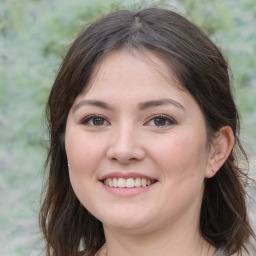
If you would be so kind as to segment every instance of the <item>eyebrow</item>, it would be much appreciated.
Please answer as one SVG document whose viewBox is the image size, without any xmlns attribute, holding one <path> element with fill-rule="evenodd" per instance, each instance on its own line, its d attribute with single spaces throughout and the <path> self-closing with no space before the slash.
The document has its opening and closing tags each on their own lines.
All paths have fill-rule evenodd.
<svg viewBox="0 0 256 256">
<path fill-rule="evenodd" d="M 74 111 L 75 111 L 82 106 L 86 105 L 86 106 L 90 105 L 88 106 L 94 106 L 105 109 L 110 110 L 114 109 L 113 108 L 113 107 L 106 103 L 101 101 L 95 100 L 83 100 L 81 101 L 77 104 L 74 106 Z"/>
<path fill-rule="evenodd" d="M 167 105 L 171 104 L 172 105 L 183 110 L 185 110 L 185 107 L 183 105 L 176 101 L 172 99 L 161 99 L 159 100 L 155 100 L 149 101 L 142 103 L 141 103 L 138 105 L 140 110 L 144 110 L 149 108 L 158 106 Z"/>
<path fill-rule="evenodd" d="M 145 110 L 149 108 L 165 105 L 169 105 L 170 104 L 174 106 L 183 110 L 185 110 L 185 108 L 183 105 L 172 99 L 161 99 L 157 100 L 153 100 L 145 102 L 139 103 L 138 105 L 138 109 L 141 110 Z M 105 109 L 109 110 L 113 110 L 115 108 L 105 102 L 97 100 L 83 100 L 74 106 L 74 110 L 72 111 L 75 111 L 82 106 L 94 106 Z"/>
</svg>

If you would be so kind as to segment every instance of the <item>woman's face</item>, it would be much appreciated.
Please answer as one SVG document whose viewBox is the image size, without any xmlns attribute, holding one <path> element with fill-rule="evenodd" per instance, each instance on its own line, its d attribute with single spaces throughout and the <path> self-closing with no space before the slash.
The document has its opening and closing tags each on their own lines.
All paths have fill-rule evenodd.
<svg viewBox="0 0 256 256">
<path fill-rule="evenodd" d="M 186 228 L 190 225 L 198 225 L 205 178 L 206 173 L 210 171 L 209 157 L 210 149 L 207 139 L 204 117 L 198 105 L 191 95 L 183 89 L 172 77 L 163 62 L 153 54 L 146 54 L 152 61 L 138 52 L 133 53 L 123 50 L 113 52 L 106 57 L 89 85 L 88 90 L 77 97 L 70 111 L 67 122 L 65 138 L 65 145 L 69 166 L 70 178 L 74 191 L 84 207 L 103 223 L 104 228 L 123 230 L 149 231 L 182 225 Z"/>
</svg>

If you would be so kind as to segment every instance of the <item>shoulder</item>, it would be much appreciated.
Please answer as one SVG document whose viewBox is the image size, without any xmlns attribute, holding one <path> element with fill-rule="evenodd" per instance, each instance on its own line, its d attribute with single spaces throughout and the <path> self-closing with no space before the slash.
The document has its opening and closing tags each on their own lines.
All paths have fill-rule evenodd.
<svg viewBox="0 0 256 256">
<path fill-rule="evenodd" d="M 221 248 L 218 249 L 213 256 L 251 256 L 255 255 L 252 253 L 256 251 L 255 250 L 250 248 L 250 246 L 246 247 L 248 248 L 248 252 L 242 252 L 242 254 L 240 254 L 236 253 L 231 255 L 227 253 L 225 249 Z"/>
<path fill-rule="evenodd" d="M 219 250 L 218 248 L 213 256 L 225 256 L 226 254 L 224 249 L 223 248 L 219 248 Z"/>
<path fill-rule="evenodd" d="M 246 188 L 247 192 L 247 203 L 248 215 L 250 223 L 255 234 L 256 234 L 256 183 L 252 183 L 254 184 L 251 184 Z M 253 247 L 255 251 L 256 247 L 256 240 L 252 238 L 250 241 L 250 245 L 252 249 Z"/>
<path fill-rule="evenodd" d="M 247 204 L 249 219 L 250 217 L 250 222 L 255 231 L 256 231 L 256 183 L 252 183 L 254 184 L 250 184 L 246 189 L 247 193 Z"/>
<path fill-rule="evenodd" d="M 256 234 L 256 183 L 252 183 L 246 187 L 247 195 L 247 205 L 248 215 L 250 222 L 255 234 Z M 251 238 L 247 245 L 247 248 L 248 252 L 242 252 L 242 256 L 250 256 L 255 255 L 256 245 L 256 240 L 253 238 Z M 219 248 L 215 253 L 213 256 L 228 256 L 224 248 Z M 238 254 L 236 253 L 231 256 L 238 256 Z"/>
<path fill-rule="evenodd" d="M 252 183 L 246 187 L 247 195 L 247 207 L 249 220 L 252 228 L 255 234 L 256 234 L 256 182 L 254 183 Z M 247 245 L 248 253 L 246 252 L 243 253 L 242 256 L 250 256 L 255 255 L 256 247 L 256 242 L 255 238 L 251 237 L 251 238 Z"/>
</svg>

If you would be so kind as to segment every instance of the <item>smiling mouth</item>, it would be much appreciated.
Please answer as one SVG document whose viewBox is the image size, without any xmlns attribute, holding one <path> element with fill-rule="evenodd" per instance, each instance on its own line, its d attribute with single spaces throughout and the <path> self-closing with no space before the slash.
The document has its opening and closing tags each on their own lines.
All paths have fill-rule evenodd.
<svg viewBox="0 0 256 256">
<path fill-rule="evenodd" d="M 103 180 L 103 182 L 106 186 L 116 188 L 133 188 L 146 187 L 151 185 L 157 182 L 156 180 L 152 180 L 145 178 L 124 178 L 107 178 Z"/>
</svg>

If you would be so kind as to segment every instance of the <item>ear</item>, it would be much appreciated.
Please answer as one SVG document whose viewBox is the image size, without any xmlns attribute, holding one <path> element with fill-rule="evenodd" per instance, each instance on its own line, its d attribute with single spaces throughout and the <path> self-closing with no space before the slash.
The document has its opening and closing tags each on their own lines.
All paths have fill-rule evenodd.
<svg viewBox="0 0 256 256">
<path fill-rule="evenodd" d="M 228 157 L 234 145 L 234 141 L 235 141 L 233 132 L 230 126 L 224 126 L 215 134 L 212 140 L 209 151 L 209 156 L 206 170 L 205 174 L 205 178 L 212 178 L 218 171 L 224 163 Z"/>
</svg>

